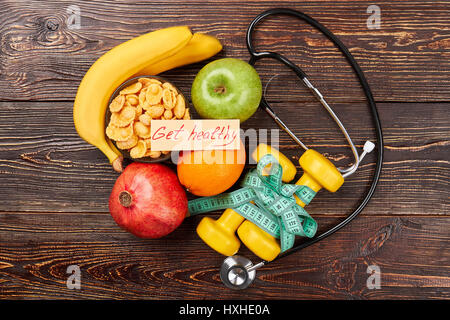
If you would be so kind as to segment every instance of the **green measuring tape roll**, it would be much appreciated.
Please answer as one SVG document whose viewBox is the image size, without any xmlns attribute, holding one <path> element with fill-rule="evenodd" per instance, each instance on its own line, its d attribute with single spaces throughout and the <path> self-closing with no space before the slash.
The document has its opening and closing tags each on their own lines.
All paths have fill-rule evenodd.
<svg viewBox="0 0 450 320">
<path fill-rule="evenodd" d="M 282 167 L 272 155 L 268 154 L 261 158 L 257 165 L 256 169 L 251 170 L 244 178 L 241 184 L 242 188 L 232 192 L 215 196 L 199 198 L 189 201 L 188 205 L 190 216 L 222 209 L 231 208 L 239 214 L 273 236 L 280 239 L 282 253 L 294 245 L 296 235 L 310 238 L 314 236 L 317 230 L 317 223 L 306 211 L 303 207 L 299 206 L 295 201 L 294 194 L 305 204 L 309 204 L 316 194 L 312 189 L 306 186 L 291 184 L 284 184 L 281 179 L 282 175 Z"/>
</svg>

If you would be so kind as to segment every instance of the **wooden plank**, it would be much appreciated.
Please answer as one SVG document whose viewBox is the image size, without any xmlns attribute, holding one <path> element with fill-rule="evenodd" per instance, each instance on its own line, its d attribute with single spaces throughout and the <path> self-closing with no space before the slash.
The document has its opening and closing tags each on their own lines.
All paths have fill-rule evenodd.
<svg viewBox="0 0 450 320">
<path fill-rule="evenodd" d="M 24 1 L 0 0 L 0 221 L 0 299 L 120 298 L 183 299 L 237 298 L 256 299 L 448 299 L 450 292 L 449 217 L 449 146 L 450 128 L 448 36 L 450 9 L 446 2 L 377 2 L 381 9 L 381 29 L 369 30 L 366 25 L 368 1 L 311 1 L 307 2 L 248 0 L 244 8 L 238 0 L 181 2 L 89 1 Z M 297 8 L 316 18 L 339 36 L 359 62 L 371 85 L 378 105 L 385 135 L 386 153 L 382 179 L 373 200 L 359 218 L 335 235 L 305 250 L 262 268 L 253 286 L 241 293 L 224 288 L 217 273 L 223 257 L 209 249 L 195 234 L 194 230 L 201 217 L 188 218 L 177 231 L 160 240 L 141 240 L 120 229 L 108 214 L 107 200 L 116 176 L 103 155 L 78 137 L 72 122 L 72 105 L 78 84 L 89 67 L 100 55 L 123 41 L 152 30 L 177 24 L 189 24 L 192 29 L 216 35 L 224 44 L 226 50 L 217 56 L 249 59 L 243 39 L 247 25 L 257 13 L 274 6 Z M 364 96 L 350 68 L 335 48 L 318 33 L 291 17 L 266 20 L 256 32 L 258 49 L 282 52 L 304 68 L 341 117 L 358 147 L 374 135 Z M 351 164 L 351 154 L 344 139 L 326 113 L 296 78 L 274 63 L 256 64 L 267 96 L 280 116 L 308 146 L 318 149 L 340 166 Z M 374 168 L 374 155 L 369 155 L 357 173 L 335 194 L 321 192 L 307 209 L 319 222 L 321 232 L 339 221 L 355 207 L 367 188 Z M 190 85 L 204 62 L 164 73 L 189 97 Z M 261 109 L 242 126 L 246 129 L 278 129 Z M 82 273 L 82 290 L 70 290 L 66 288 L 67 266 L 80 265 Z M 279 138 L 280 150 L 297 163 L 301 151 L 283 132 Z M 366 285 L 368 265 L 377 265 L 381 271 L 381 289 L 369 290 Z M 82 29 L 68 29 L 66 9 L 72 4 L 80 7 Z M 245 247 L 239 253 L 258 261 Z"/>
<path fill-rule="evenodd" d="M 81 213 L 77 214 L 30 214 L 0 213 L 0 298 L 89 299 L 143 298 L 162 299 L 233 299 L 237 298 L 254 299 L 387 299 L 427 299 L 448 298 L 450 293 L 450 257 L 448 252 L 450 217 L 377 217 L 361 216 L 340 232 L 305 250 L 268 265 L 259 270 L 255 283 L 244 292 L 229 290 L 222 286 L 217 270 L 224 258 L 201 242 L 193 231 L 201 217 L 190 218 L 168 237 L 156 240 L 141 240 L 120 229 L 108 214 Z M 65 286 L 68 276 L 66 272 L 68 265 L 78 265 L 81 270 L 81 290 L 70 290 Z M 366 285 L 368 277 L 367 268 L 370 264 L 378 266 L 381 272 L 381 289 L 368 289 Z M 321 231 L 337 222 L 341 218 L 318 218 Z M 240 253 L 251 258 L 255 262 L 259 261 L 245 248 L 241 248 Z"/>
<path fill-rule="evenodd" d="M 244 38 L 245 31 L 252 18 L 262 11 L 275 6 L 299 9 L 316 18 L 342 39 L 360 64 L 368 79 L 377 101 L 450 101 L 449 84 L 450 62 L 448 58 L 450 9 L 446 2 L 378 1 L 381 12 L 381 29 L 367 29 L 367 20 L 370 15 L 366 11 L 372 1 L 320 1 L 304 2 L 252 0 L 247 1 L 244 10 L 241 1 L 230 0 L 217 2 L 191 1 L 152 2 L 118 1 L 75 1 L 71 0 L 57 1 L 1 0 L 0 35 L 2 46 L 0 53 L 0 100 L 73 100 L 80 80 L 93 62 L 109 49 L 128 39 L 159 28 L 186 23 L 196 32 L 205 32 L 215 35 L 223 42 L 225 49 L 218 57 L 227 56 L 248 59 Z M 292 18 L 282 17 L 264 21 L 255 35 L 263 39 L 257 43 L 258 48 L 282 52 L 305 69 L 314 83 L 327 94 L 330 101 L 363 101 L 363 94 L 350 68 L 334 47 L 317 32 Z M 167 73 L 176 78 L 184 92 L 188 92 L 194 76 L 204 63 L 200 63 Z M 69 29 L 67 22 L 69 15 L 66 10 L 71 5 L 79 6 L 81 15 L 81 29 Z M 286 71 L 270 64 L 263 66 L 258 63 L 257 69 L 266 82 L 272 75 Z M 310 94 L 296 98 L 302 101 L 312 100 Z M 279 93 L 280 97 L 289 98 L 288 89 Z"/>
<path fill-rule="evenodd" d="M 91 212 L 106 212 L 108 195 L 118 175 L 112 171 L 107 160 L 100 151 L 86 143 L 77 135 L 72 122 L 71 103 L 43 103 L 16 102 L 12 103 L 0 103 L 0 188 L 1 200 L 0 211 Z M 449 184 L 449 104 L 379 104 L 380 114 L 384 130 L 386 149 L 385 162 L 381 182 L 368 212 L 382 214 L 448 214 L 450 205 L 448 196 Z M 351 153 L 342 135 L 324 111 L 317 104 L 289 105 L 277 109 L 279 114 L 308 145 L 324 153 L 340 165 L 351 163 Z M 312 213 L 331 214 L 345 214 L 356 205 L 366 189 L 374 168 L 374 155 L 369 155 L 356 174 L 348 178 L 341 190 L 334 194 L 323 191 L 311 204 L 309 209 Z M 346 125 L 355 142 L 361 147 L 366 139 L 373 139 L 370 117 L 364 104 L 338 104 L 336 109 Z M 242 128 L 277 129 L 276 124 L 262 111 L 258 111 Z M 286 134 L 280 133 L 280 149 L 296 163 L 301 151 Z M 303 112 L 294 118 L 290 115 L 298 112 L 297 107 Z M 301 122 L 302 119 L 315 119 L 315 122 Z"/>
</svg>

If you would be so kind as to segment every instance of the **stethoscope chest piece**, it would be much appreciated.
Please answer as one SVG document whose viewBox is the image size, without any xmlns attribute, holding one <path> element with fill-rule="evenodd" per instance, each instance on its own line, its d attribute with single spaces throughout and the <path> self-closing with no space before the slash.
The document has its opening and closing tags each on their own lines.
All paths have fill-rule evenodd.
<svg viewBox="0 0 450 320">
<path fill-rule="evenodd" d="M 248 259 L 242 256 L 234 255 L 235 256 L 230 256 L 224 260 L 220 270 L 220 276 L 223 283 L 229 288 L 238 290 L 247 288 L 254 280 L 256 275 L 256 271 L 253 267 L 253 263 Z"/>
</svg>

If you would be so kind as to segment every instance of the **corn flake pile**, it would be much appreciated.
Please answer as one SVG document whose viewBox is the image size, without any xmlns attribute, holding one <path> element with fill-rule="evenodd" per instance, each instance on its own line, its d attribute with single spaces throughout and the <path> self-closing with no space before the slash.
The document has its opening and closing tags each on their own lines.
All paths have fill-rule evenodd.
<svg viewBox="0 0 450 320">
<path fill-rule="evenodd" d="M 111 114 L 110 120 L 106 130 L 106 134 L 108 138 L 115 141 L 118 148 L 123 150 L 127 150 L 132 158 L 139 158 L 146 157 L 157 158 L 164 154 L 170 153 L 167 151 L 151 151 L 151 119 L 171 120 L 182 119 L 186 120 L 190 119 L 189 108 L 186 108 L 184 97 L 178 91 L 174 86 L 167 82 L 162 82 L 156 79 L 146 78 L 139 78 L 137 82 L 121 90 L 118 96 L 114 98 L 109 107 Z"/>
</svg>

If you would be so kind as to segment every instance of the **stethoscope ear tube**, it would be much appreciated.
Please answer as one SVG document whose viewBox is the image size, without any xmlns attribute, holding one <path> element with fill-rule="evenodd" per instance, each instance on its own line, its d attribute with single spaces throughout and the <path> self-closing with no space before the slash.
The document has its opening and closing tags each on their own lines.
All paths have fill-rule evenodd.
<svg viewBox="0 0 450 320">
<path fill-rule="evenodd" d="M 298 66 L 287 58 L 280 54 L 273 52 L 256 52 L 253 43 L 253 36 L 254 29 L 261 20 L 270 15 L 277 14 L 286 14 L 295 16 L 307 22 L 321 31 L 330 39 L 339 41 L 335 36 L 322 25 L 307 15 L 291 9 L 276 8 L 264 12 L 257 16 L 251 23 L 248 28 L 246 36 L 246 41 L 250 56 L 249 64 L 254 65 L 259 60 L 265 58 L 270 58 L 279 61 L 292 70 L 328 112 L 338 126 L 345 137 L 352 151 L 354 158 L 354 164 L 346 169 L 337 168 L 345 178 L 356 172 L 360 162 L 358 151 L 345 127 L 337 115 L 328 103 L 322 94 L 311 82 L 304 71 Z M 306 151 L 308 148 L 284 123 L 275 113 L 265 98 L 264 95 L 261 100 L 260 107 L 265 110 L 282 129 L 299 145 Z M 338 46 L 342 46 L 341 50 L 344 54 L 349 51 L 340 42 Z"/>
<path fill-rule="evenodd" d="M 240 281 L 245 277 L 245 286 L 236 286 L 232 284 L 227 286 L 236 289 L 249 286 L 255 277 L 254 273 L 256 269 L 290 255 L 318 242 L 333 234 L 345 226 L 358 216 L 359 213 L 367 206 L 375 191 L 381 175 L 383 158 L 384 154 L 383 150 L 384 146 L 382 130 L 377 108 L 369 85 L 360 67 L 345 45 L 330 31 L 324 26 L 314 19 L 305 14 L 295 10 L 284 8 L 274 8 L 261 13 L 249 25 L 246 36 L 247 47 L 251 57 L 249 63 L 253 65 L 260 59 L 264 57 L 273 58 L 282 62 L 295 71 L 297 69 L 301 71 L 298 77 L 306 77 L 305 73 L 298 67 L 282 56 L 272 52 L 256 52 L 253 46 L 252 38 L 252 34 L 256 26 L 260 21 L 268 16 L 278 14 L 285 14 L 292 15 L 300 19 L 305 21 L 323 33 L 343 54 L 357 76 L 367 100 L 371 115 L 377 141 L 376 145 L 377 149 L 376 153 L 377 157 L 375 168 L 371 184 L 363 199 L 353 212 L 348 215 L 345 219 L 333 227 L 310 240 L 297 245 L 282 253 L 272 261 L 262 261 L 254 266 L 247 258 L 235 256 L 227 258 L 220 272 L 228 277 L 230 273 L 230 262 L 236 272 L 241 276 Z M 269 105 L 264 101 L 269 108 L 271 109 Z M 276 116 L 272 109 L 274 117 Z"/>
</svg>

